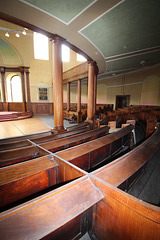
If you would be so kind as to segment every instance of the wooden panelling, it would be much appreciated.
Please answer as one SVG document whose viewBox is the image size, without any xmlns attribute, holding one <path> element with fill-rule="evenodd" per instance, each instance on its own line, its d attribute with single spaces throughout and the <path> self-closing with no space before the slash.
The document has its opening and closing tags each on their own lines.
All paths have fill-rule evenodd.
<svg viewBox="0 0 160 240">
<path fill-rule="evenodd" d="M 53 115 L 53 103 L 31 103 L 32 109 L 33 114 L 38 115 Z"/>
<path fill-rule="evenodd" d="M 14 111 L 21 112 L 25 112 L 25 103 L 21 102 L 22 103 L 18 102 L 14 103 L 16 102 L 8 102 L 8 111 Z"/>
</svg>

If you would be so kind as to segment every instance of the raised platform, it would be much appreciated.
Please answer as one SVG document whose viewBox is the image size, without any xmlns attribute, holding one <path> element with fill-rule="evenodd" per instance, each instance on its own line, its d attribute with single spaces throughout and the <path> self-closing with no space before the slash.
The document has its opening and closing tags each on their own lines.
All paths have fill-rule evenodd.
<svg viewBox="0 0 160 240">
<path fill-rule="evenodd" d="M 32 112 L 21 112 L 5 111 L 0 111 L 0 122 L 11 121 L 16 120 L 23 119 L 27 118 L 32 117 L 33 113 L 32 115 Z"/>
</svg>

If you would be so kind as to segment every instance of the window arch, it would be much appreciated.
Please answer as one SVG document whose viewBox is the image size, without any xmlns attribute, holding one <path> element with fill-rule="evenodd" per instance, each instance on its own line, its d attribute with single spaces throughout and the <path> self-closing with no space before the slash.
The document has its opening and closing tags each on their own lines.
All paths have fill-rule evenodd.
<svg viewBox="0 0 160 240">
<path fill-rule="evenodd" d="M 17 75 L 16 75 L 12 76 L 13 77 L 7 79 L 7 88 L 8 102 L 22 102 L 22 89 L 21 78 Z"/>
</svg>

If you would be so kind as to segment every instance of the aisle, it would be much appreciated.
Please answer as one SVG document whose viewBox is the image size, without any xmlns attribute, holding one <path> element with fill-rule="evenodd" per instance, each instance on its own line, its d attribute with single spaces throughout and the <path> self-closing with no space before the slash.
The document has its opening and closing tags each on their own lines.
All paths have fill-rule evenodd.
<svg viewBox="0 0 160 240">
<path fill-rule="evenodd" d="M 50 115 L 43 115 L 41 116 L 33 116 L 35 117 L 19 120 L 10 121 L 4 122 L 0 122 L 0 139 L 12 137 L 20 136 L 24 135 L 37 133 L 44 132 L 48 131 L 54 127 L 54 117 Z M 70 123 L 66 120 L 64 120 L 64 127 L 67 127 L 75 125 L 75 123 Z"/>
<path fill-rule="evenodd" d="M 30 118 L 21 120 L 10 121 L 4 122 L 0 122 L 0 139 L 12 137 L 25 135 L 28 134 L 32 134 L 41 132 L 45 132 L 50 130 L 49 126 L 46 125 L 40 118 L 36 117 L 34 117 Z"/>
</svg>

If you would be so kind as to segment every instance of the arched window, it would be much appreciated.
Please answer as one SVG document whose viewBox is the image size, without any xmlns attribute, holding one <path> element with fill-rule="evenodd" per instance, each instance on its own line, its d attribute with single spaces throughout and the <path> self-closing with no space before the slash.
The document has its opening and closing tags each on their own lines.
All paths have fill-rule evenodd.
<svg viewBox="0 0 160 240">
<path fill-rule="evenodd" d="M 22 102 L 22 91 L 21 80 L 19 76 L 17 75 L 15 75 L 9 79 L 7 79 L 7 90 L 8 98 L 8 102 Z"/>
</svg>

